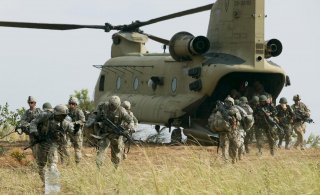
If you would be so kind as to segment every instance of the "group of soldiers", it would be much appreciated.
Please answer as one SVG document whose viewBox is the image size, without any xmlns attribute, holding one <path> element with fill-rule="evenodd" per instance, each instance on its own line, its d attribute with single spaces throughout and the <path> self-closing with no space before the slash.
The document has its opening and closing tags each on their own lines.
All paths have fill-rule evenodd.
<svg viewBox="0 0 320 195">
<path fill-rule="evenodd" d="M 75 152 L 75 161 L 77 165 L 81 161 L 82 156 L 81 151 L 83 140 L 83 133 L 84 127 L 94 129 L 92 136 L 96 138 L 97 155 L 96 160 L 97 166 L 100 167 L 104 160 L 104 154 L 107 147 L 111 146 L 111 160 L 116 169 L 122 159 L 126 157 L 124 145 L 124 136 L 134 132 L 138 122 L 130 110 L 131 106 L 130 102 L 126 101 L 122 102 L 118 96 L 111 96 L 108 101 L 100 104 L 94 112 L 89 116 L 87 121 L 83 112 L 78 106 L 80 101 L 75 97 L 70 97 L 67 105 L 62 104 L 58 105 L 53 108 L 49 102 L 44 103 L 42 109 L 36 107 L 37 100 L 33 97 L 29 96 L 27 101 L 29 105 L 29 109 L 22 115 L 20 127 L 29 137 L 29 145 L 27 148 L 32 148 L 32 153 L 37 162 L 39 174 L 42 181 L 45 182 L 45 165 L 50 170 L 57 170 L 58 159 L 60 155 L 61 163 L 69 163 L 69 153 L 67 149 L 68 142 L 71 142 Z M 121 128 L 124 132 L 116 132 L 110 127 L 110 123 Z"/>
<path fill-rule="evenodd" d="M 223 157 L 225 161 L 229 161 L 229 157 L 231 158 L 233 163 L 241 160 L 243 155 L 250 152 L 249 145 L 255 136 L 256 143 L 258 151 L 258 155 L 262 155 L 263 142 L 265 138 L 267 138 L 271 156 L 274 156 L 276 147 L 281 148 L 284 139 L 285 143 L 285 149 L 290 149 L 290 144 L 293 131 L 297 134 L 297 140 L 293 147 L 304 150 L 303 136 L 306 129 L 306 123 L 313 122 L 310 118 L 310 111 L 302 101 L 300 95 L 294 95 L 293 98 L 294 104 L 290 106 L 286 98 L 284 97 L 280 98 L 279 103 L 276 107 L 273 103 L 272 96 L 266 93 L 259 96 L 253 96 L 249 102 L 247 97 L 243 96 L 236 99 L 232 98 L 232 94 L 227 97 L 222 105 L 219 101 L 209 118 L 208 122 L 211 129 L 219 132 L 219 139 Z"/>
<path fill-rule="evenodd" d="M 120 162 L 126 158 L 125 149 L 125 142 L 130 140 L 130 136 L 135 130 L 138 124 L 138 121 L 131 111 L 131 105 L 129 101 L 121 101 L 118 96 L 111 96 L 107 102 L 103 102 L 98 105 L 95 111 L 86 118 L 82 110 L 78 106 L 80 101 L 75 97 L 71 97 L 68 101 L 68 105 L 60 104 L 53 108 L 49 102 L 43 104 L 42 110 L 36 107 L 36 99 L 29 95 L 28 100 L 29 108 L 22 117 L 20 125 L 25 133 L 29 135 L 29 146 L 32 150 L 32 154 L 36 160 L 40 177 L 43 182 L 45 181 L 45 165 L 50 169 L 57 169 L 58 160 L 60 155 L 61 163 L 68 164 L 70 156 L 67 147 L 70 141 L 74 149 L 76 165 L 80 162 L 82 156 L 81 151 L 83 140 L 83 132 L 84 128 L 93 130 L 91 135 L 94 139 L 97 150 L 96 163 L 100 168 L 105 158 L 105 151 L 110 145 L 111 151 L 111 160 L 116 169 Z M 293 97 L 294 103 L 292 106 L 288 105 L 287 98 L 281 97 L 278 106 L 273 105 L 272 96 L 268 94 L 264 94 L 259 96 L 252 96 L 250 103 L 246 96 L 236 97 L 231 94 L 222 102 L 218 101 L 209 119 L 209 125 L 212 130 L 219 131 L 220 146 L 224 160 L 229 161 L 230 156 L 233 163 L 241 160 L 244 154 L 250 152 L 249 146 L 255 134 L 258 151 L 258 155 L 262 155 L 262 150 L 264 135 L 267 139 L 271 155 L 275 155 L 275 146 L 281 148 L 283 140 L 285 141 L 285 149 L 290 149 L 290 143 L 293 131 L 297 134 L 297 141 L 294 146 L 304 150 L 303 137 L 306 127 L 306 122 L 310 122 L 310 111 L 305 104 L 301 102 L 301 98 L 298 94 Z"/>
</svg>

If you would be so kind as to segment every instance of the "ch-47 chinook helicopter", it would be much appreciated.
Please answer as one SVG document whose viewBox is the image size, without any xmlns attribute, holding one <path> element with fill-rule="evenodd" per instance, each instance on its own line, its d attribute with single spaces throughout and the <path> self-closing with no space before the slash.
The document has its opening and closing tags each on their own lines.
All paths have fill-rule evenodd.
<svg viewBox="0 0 320 195">
<path fill-rule="evenodd" d="M 264 29 L 265 12 L 264 7 L 264 0 L 217 0 L 215 3 L 145 21 L 136 21 L 126 25 L 119 25 L 115 26 L 108 23 L 101 25 L 52 24 L 40 23 L 10 22 L 1 21 L 0 26 L 9 27 L 44 29 L 55 30 L 69 30 L 85 28 L 101 29 L 108 33 L 113 30 L 118 31 L 112 35 L 112 45 L 111 58 L 102 65 L 96 67 L 102 69 L 95 87 L 94 99 L 96 104 L 105 101 L 112 95 L 118 95 L 123 100 L 129 100 L 132 105 L 132 110 L 141 123 L 162 124 L 168 127 L 183 127 L 186 135 L 197 139 L 201 142 L 214 142 L 218 136 L 207 128 L 207 120 L 217 100 L 223 100 L 233 88 L 243 93 L 245 89 L 253 88 L 254 82 L 261 82 L 266 92 L 270 93 L 275 99 L 285 85 L 289 85 L 289 80 L 282 68 L 266 59 L 280 55 L 282 48 L 281 42 L 276 39 L 265 40 Z M 208 10 L 211 10 L 207 36 L 194 36 L 187 32 L 178 32 L 168 40 L 144 33 L 140 28 L 147 25 L 175 18 Z M 149 38 L 169 47 L 169 53 L 149 53 L 145 45 Z"/>
</svg>

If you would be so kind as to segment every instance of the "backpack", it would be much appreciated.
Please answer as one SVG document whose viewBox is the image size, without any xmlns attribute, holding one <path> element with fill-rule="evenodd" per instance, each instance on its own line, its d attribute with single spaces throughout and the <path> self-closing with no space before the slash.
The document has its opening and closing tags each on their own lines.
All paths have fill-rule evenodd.
<svg viewBox="0 0 320 195">
<path fill-rule="evenodd" d="M 220 111 L 214 111 L 210 116 L 208 119 L 208 122 L 210 129 L 211 130 L 215 132 L 228 131 L 230 130 L 230 127 L 229 122 L 225 121 Z"/>
</svg>

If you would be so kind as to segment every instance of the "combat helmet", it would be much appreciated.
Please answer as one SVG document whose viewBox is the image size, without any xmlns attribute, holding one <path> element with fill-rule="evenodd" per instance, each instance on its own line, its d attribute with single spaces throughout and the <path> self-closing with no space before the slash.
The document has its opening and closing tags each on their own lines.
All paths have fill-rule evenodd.
<svg viewBox="0 0 320 195">
<path fill-rule="evenodd" d="M 28 96 L 27 102 L 29 103 L 30 102 L 37 102 L 35 98 L 32 96 Z"/>
<path fill-rule="evenodd" d="M 42 109 L 45 111 L 52 111 L 53 110 L 52 106 L 49 102 L 45 102 L 42 106 Z"/>
<path fill-rule="evenodd" d="M 282 104 L 287 104 L 288 103 L 286 98 L 285 97 L 281 97 L 283 98 L 280 98 L 279 103 Z"/>
<path fill-rule="evenodd" d="M 259 103 L 259 96 L 253 96 L 251 100 L 251 102 L 255 103 Z"/>
<path fill-rule="evenodd" d="M 131 108 L 131 103 L 129 101 L 125 101 L 123 102 L 122 103 L 122 107 L 126 109 L 126 110 L 130 110 Z"/>
<path fill-rule="evenodd" d="M 79 103 L 79 102 L 78 98 L 72 96 L 72 98 L 71 96 L 68 102 L 70 104 L 74 104 L 78 105 Z"/>
<path fill-rule="evenodd" d="M 300 101 L 301 99 L 300 95 L 297 94 L 293 96 L 293 101 Z"/>
<path fill-rule="evenodd" d="M 259 101 L 262 102 L 266 102 L 268 98 L 267 97 L 266 95 L 262 95 L 259 97 Z"/>
<path fill-rule="evenodd" d="M 120 106 L 121 102 L 120 98 L 117 96 L 111 96 L 111 98 L 109 100 L 109 105 L 111 105 L 116 108 L 118 108 Z"/>
<path fill-rule="evenodd" d="M 248 101 L 247 97 L 243 96 L 239 99 L 240 101 L 240 102 L 244 103 L 248 103 Z"/>
<path fill-rule="evenodd" d="M 54 109 L 54 115 L 67 115 L 68 114 L 68 110 L 66 106 L 62 104 L 55 106 Z"/>
<path fill-rule="evenodd" d="M 228 96 L 225 100 L 225 102 L 231 102 L 233 106 L 235 104 L 234 99 L 232 97 Z"/>
</svg>

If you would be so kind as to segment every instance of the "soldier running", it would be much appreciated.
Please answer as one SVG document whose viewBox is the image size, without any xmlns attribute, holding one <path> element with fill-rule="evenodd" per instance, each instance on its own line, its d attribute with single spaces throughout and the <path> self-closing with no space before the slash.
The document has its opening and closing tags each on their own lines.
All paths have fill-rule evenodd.
<svg viewBox="0 0 320 195">
<path fill-rule="evenodd" d="M 276 108 L 271 105 L 273 104 L 269 104 L 267 103 L 268 99 L 267 96 L 263 95 L 262 94 L 259 98 L 259 102 L 260 102 L 254 115 L 256 127 L 256 132 L 255 132 L 257 144 L 258 151 L 258 155 L 262 154 L 263 139 L 263 135 L 264 133 L 267 137 L 271 155 L 274 156 L 274 148 L 276 137 L 276 126 L 269 120 L 272 120 L 272 117 L 275 117 L 277 113 L 276 112 Z"/>
<path fill-rule="evenodd" d="M 110 144 L 111 146 L 111 160 L 116 169 L 123 158 L 124 146 L 123 136 L 119 135 L 120 134 L 115 133 L 114 129 L 112 129 L 107 125 L 106 121 L 109 120 L 116 125 L 119 126 L 123 124 L 128 124 L 124 127 L 128 132 L 130 129 L 134 129 L 134 123 L 132 118 L 123 107 L 120 106 L 121 102 L 120 98 L 117 96 L 112 96 L 107 103 L 101 104 L 99 105 L 96 116 L 96 121 L 99 127 L 100 132 L 97 132 L 98 136 L 102 136 L 98 143 L 98 148 L 96 162 L 98 167 L 100 167 L 104 160 L 104 155 L 105 151 Z"/>
<path fill-rule="evenodd" d="M 57 105 L 52 112 L 44 112 L 31 121 L 30 126 L 30 134 L 34 136 L 35 138 L 34 142 L 30 145 L 38 145 L 37 156 L 36 160 L 37 162 L 39 174 L 42 181 L 44 182 L 45 170 L 46 165 L 51 169 L 57 169 L 58 155 L 58 148 L 59 142 L 64 139 L 64 136 L 67 131 L 73 132 L 73 124 L 65 120 L 65 118 L 67 115 L 67 108 L 63 105 Z"/>
<path fill-rule="evenodd" d="M 287 105 L 287 99 L 283 97 L 279 99 L 279 102 L 280 104 L 276 106 L 277 112 L 277 117 L 279 120 L 279 125 L 282 127 L 283 131 L 284 132 L 279 132 L 279 137 L 278 148 L 281 148 L 282 144 L 283 138 L 285 139 L 285 149 L 289 149 L 289 145 L 291 140 L 292 132 L 292 126 L 294 115 L 294 114 L 290 106 Z"/>
<path fill-rule="evenodd" d="M 291 107 L 293 111 L 295 114 L 295 118 L 293 124 L 293 128 L 298 137 L 296 142 L 294 145 L 295 149 L 296 148 L 300 146 L 301 151 L 302 150 L 304 150 L 303 139 L 304 134 L 306 129 L 306 120 L 304 119 L 310 118 L 310 111 L 307 107 L 302 101 L 301 103 L 301 99 L 300 95 L 296 95 L 294 96 L 293 97 L 293 101 L 295 102 Z"/>
<path fill-rule="evenodd" d="M 30 126 L 30 122 L 35 118 L 42 112 L 41 109 L 36 107 L 36 100 L 33 96 L 29 96 L 27 100 L 29 107 L 29 109 L 25 111 L 25 112 L 21 119 L 21 128 L 25 134 L 29 135 L 29 144 L 33 143 L 35 139 L 33 136 L 34 135 L 30 135 L 29 126 Z M 34 158 L 36 158 L 37 148 L 37 146 L 33 146 L 32 148 L 31 146 L 32 153 Z"/>
<path fill-rule="evenodd" d="M 68 112 L 68 116 L 71 118 L 74 128 L 74 132 L 72 133 L 68 133 L 67 136 L 70 140 L 75 152 L 75 162 L 78 164 L 80 161 L 82 156 L 81 151 L 83 140 L 83 127 L 85 123 L 85 116 L 82 110 L 78 108 L 79 101 L 78 100 L 76 97 L 71 97 L 68 102 L 69 106 Z"/>
</svg>

